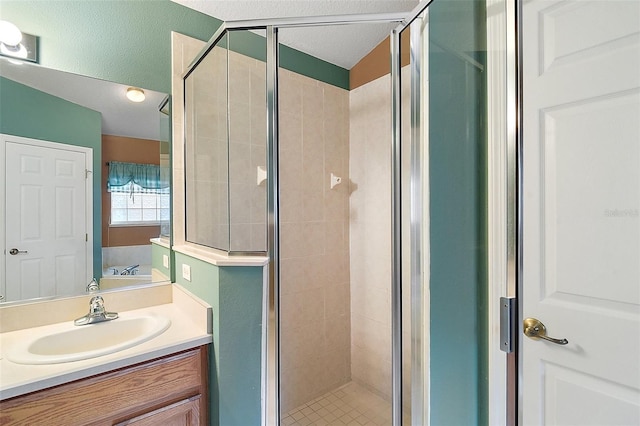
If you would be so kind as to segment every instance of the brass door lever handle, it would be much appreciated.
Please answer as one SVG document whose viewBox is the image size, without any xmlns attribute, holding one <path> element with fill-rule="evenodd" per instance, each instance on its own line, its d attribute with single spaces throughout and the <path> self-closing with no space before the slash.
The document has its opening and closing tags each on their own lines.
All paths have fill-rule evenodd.
<svg viewBox="0 0 640 426">
<path fill-rule="evenodd" d="M 558 339 L 552 338 L 546 335 L 546 328 L 543 323 L 538 320 L 534 318 L 526 318 L 523 322 L 523 331 L 526 336 L 533 339 L 542 339 L 556 344 L 563 345 L 569 344 L 567 339 Z"/>
</svg>

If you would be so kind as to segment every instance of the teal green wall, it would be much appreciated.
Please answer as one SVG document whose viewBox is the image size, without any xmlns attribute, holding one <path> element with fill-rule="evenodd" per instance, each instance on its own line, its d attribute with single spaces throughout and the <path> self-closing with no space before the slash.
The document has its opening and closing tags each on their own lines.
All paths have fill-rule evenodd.
<svg viewBox="0 0 640 426">
<path fill-rule="evenodd" d="M 171 53 L 170 32 L 175 31 L 202 40 L 209 40 L 220 25 L 221 21 L 167 0 L 102 0 L 98 1 L 76 0 L 42 0 L 38 1 L 2 0 L 0 4 L 0 17 L 16 24 L 22 31 L 39 36 L 40 64 L 47 67 L 168 93 L 171 87 Z M 349 88 L 349 71 L 290 48 L 282 48 L 281 65 L 286 68 L 344 88 Z M 244 38 L 251 43 L 251 39 L 259 37 L 245 32 Z"/>
<path fill-rule="evenodd" d="M 2 19 L 11 21 L 23 31 L 39 36 L 40 64 L 47 67 L 130 85 L 138 86 L 162 92 L 169 93 L 171 88 L 171 31 L 176 31 L 203 40 L 210 38 L 218 27 L 221 21 L 166 0 L 107 0 L 95 1 L 75 0 L 43 1 L 1 0 L 0 9 Z"/>
<path fill-rule="evenodd" d="M 312 56 L 284 45 L 280 45 L 279 52 L 279 66 L 283 68 L 344 89 L 349 90 L 349 71 L 336 65 L 320 60 Z M 241 30 L 243 31 L 232 31 L 229 36 L 228 45 L 229 49 L 231 50 L 266 62 L 266 40 L 262 34 L 258 35 L 249 31 Z"/>
<path fill-rule="evenodd" d="M 158 244 L 152 243 L 151 247 L 152 267 L 156 269 L 166 276 L 170 281 L 171 275 L 171 269 L 163 266 L 163 255 L 168 256 L 170 262 L 171 256 L 171 250 L 165 247 Z"/>
<path fill-rule="evenodd" d="M 262 328 L 262 297 L 263 267 L 218 267 L 175 251 L 176 282 L 211 305 L 213 309 L 213 349 L 210 353 L 210 372 L 211 425 L 222 426 L 238 426 L 259 425 L 261 418 L 261 350 Z M 183 263 L 191 266 L 191 281 L 184 280 L 181 273 Z"/>
<path fill-rule="evenodd" d="M 93 152 L 93 261 L 94 277 L 102 277 L 101 200 L 101 117 L 100 113 L 2 77 L 0 77 L 0 133 L 79 146 L 92 148 Z"/>
<path fill-rule="evenodd" d="M 431 44 L 429 58 L 430 222 L 430 253 L 431 275 L 430 279 L 431 315 L 430 341 L 431 401 L 431 425 L 487 425 L 486 322 L 486 166 L 485 73 L 452 54 Z M 472 57 L 480 63 L 485 63 L 484 54 L 485 15 L 484 0 L 436 0 L 429 9 L 430 40 Z"/>
</svg>

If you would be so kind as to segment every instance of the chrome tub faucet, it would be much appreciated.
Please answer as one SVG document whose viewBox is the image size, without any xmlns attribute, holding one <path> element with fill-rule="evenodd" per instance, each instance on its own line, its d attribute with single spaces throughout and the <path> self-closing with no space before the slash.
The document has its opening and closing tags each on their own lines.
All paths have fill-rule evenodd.
<svg viewBox="0 0 640 426">
<path fill-rule="evenodd" d="M 100 289 L 99 283 L 97 282 L 96 278 L 93 278 L 89 284 L 87 285 L 86 290 L 89 293 L 93 293 L 99 291 Z"/>
<path fill-rule="evenodd" d="M 132 265 L 125 268 L 124 268 L 120 274 L 121 275 L 135 275 L 140 265 L 138 264 L 134 265 Z"/>
</svg>

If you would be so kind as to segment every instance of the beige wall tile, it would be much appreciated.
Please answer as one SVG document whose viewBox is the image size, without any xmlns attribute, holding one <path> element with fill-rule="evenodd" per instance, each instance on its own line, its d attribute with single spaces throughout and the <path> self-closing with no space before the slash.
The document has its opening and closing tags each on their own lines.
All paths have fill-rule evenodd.
<svg viewBox="0 0 640 426">
<path fill-rule="evenodd" d="M 212 52 L 202 61 L 189 84 L 192 88 L 190 102 L 195 112 L 191 115 L 187 114 L 187 131 L 196 142 L 195 152 L 191 154 L 197 170 L 196 180 L 188 185 L 198 198 L 187 213 L 188 229 L 196 233 L 198 242 L 224 249 L 230 245 L 232 250 L 245 251 L 265 251 L 266 215 L 266 190 L 256 185 L 257 167 L 266 165 L 266 102 L 265 97 L 266 75 L 264 63 L 240 54 L 215 47 Z M 174 123 L 174 160 L 181 164 L 184 144 L 181 134 L 177 134 L 176 129 L 182 130 L 182 122 L 178 118 Z M 180 89 L 182 69 L 178 72 L 174 67 L 174 88 Z M 218 187 L 216 193 L 207 182 L 220 182 L 226 188 Z M 185 37 L 181 52 L 189 50 L 189 38 Z M 230 201 L 226 189 L 227 175 L 232 188 Z M 229 217 L 232 223 L 230 244 L 227 237 Z M 175 229 L 184 228 L 184 221 L 175 224 Z M 177 201 L 185 197 L 178 188 Z M 177 97 L 181 99 L 180 90 L 176 90 Z M 180 107 L 175 114 L 182 116 Z M 231 146 L 227 152 L 227 138 Z M 179 51 L 177 42 L 174 50 Z"/>
<path fill-rule="evenodd" d="M 251 227 L 244 224 L 230 224 L 230 250 L 240 251 L 244 251 L 251 246 Z"/>
<path fill-rule="evenodd" d="M 300 259 L 303 265 L 304 280 L 301 284 L 301 288 L 316 288 L 325 286 L 327 278 L 327 265 L 325 264 L 323 256 L 307 256 Z"/>
<path fill-rule="evenodd" d="M 326 267 L 326 273 L 328 285 L 336 285 L 342 283 L 349 282 L 350 273 L 349 269 L 349 254 L 345 252 L 335 251 L 330 250 L 327 254 L 324 255 L 324 260 Z"/>
<path fill-rule="evenodd" d="M 322 190 L 305 188 L 302 195 L 302 220 L 306 222 L 311 221 L 324 221 L 324 198 Z"/>
<path fill-rule="evenodd" d="M 281 223 L 280 230 L 281 230 L 280 241 L 280 249 L 282 259 L 303 257 L 303 239 L 302 234 L 304 223 L 298 222 L 292 222 L 286 223 Z"/>
<path fill-rule="evenodd" d="M 302 284 L 305 280 L 305 264 L 297 258 L 286 258 L 282 257 L 280 264 L 280 282 L 281 296 L 283 296 L 301 291 Z M 282 315 L 287 314 L 283 310 Z"/>
<path fill-rule="evenodd" d="M 280 217 L 281 223 L 301 222 L 302 220 L 303 191 L 300 184 L 300 187 L 281 188 L 280 197 Z M 284 177 L 284 175 L 281 171 L 281 176 Z"/>
<path fill-rule="evenodd" d="M 326 357 L 324 359 L 325 362 L 322 368 L 323 374 L 322 379 L 324 387 L 323 393 L 329 390 L 337 388 L 347 382 L 351 379 L 350 356 L 344 357 L 340 350 L 335 350 L 327 353 Z"/>
<path fill-rule="evenodd" d="M 267 199 L 266 186 L 264 183 L 259 186 L 255 185 L 251 185 L 250 189 L 251 195 L 251 223 L 255 225 L 262 225 L 266 224 L 266 207 Z M 261 226 L 264 234 L 266 232 L 266 226 Z"/>
<path fill-rule="evenodd" d="M 254 60 L 245 56 L 234 52 L 230 52 L 228 66 L 228 82 L 229 98 L 233 101 L 243 103 L 249 105 L 252 97 L 252 92 L 251 88 L 252 78 L 251 68 Z"/>
<path fill-rule="evenodd" d="M 302 151 L 302 120 L 300 119 L 300 115 L 285 112 L 281 107 L 279 118 L 279 139 L 281 152 L 293 150 L 301 155 Z"/>
<path fill-rule="evenodd" d="M 231 198 L 229 199 L 230 217 L 230 224 L 251 224 L 251 206 L 252 202 L 251 197 L 251 193 L 256 184 L 238 183 L 230 183 L 229 185 Z M 250 248 L 247 245 L 245 249 Z"/>
<path fill-rule="evenodd" d="M 251 115 L 251 107 L 249 103 L 242 102 L 242 99 L 235 99 L 230 91 L 229 108 L 229 140 L 230 144 L 239 143 L 251 143 L 251 126 L 252 122 Z"/>
<path fill-rule="evenodd" d="M 339 129 L 348 128 L 348 113 L 345 108 L 348 92 L 290 72 L 283 69 L 280 76 L 280 110 L 281 248 L 281 278 L 283 329 L 295 328 L 299 332 L 287 331 L 288 344 L 283 345 L 282 358 L 291 363 L 283 380 L 281 389 L 283 407 L 293 408 L 349 380 L 351 375 L 349 263 L 348 226 L 348 184 L 329 193 L 330 170 L 326 165 L 331 163 L 334 170 L 342 174 L 344 182 L 348 183 L 348 139 L 345 132 L 333 131 L 334 139 L 329 145 L 325 142 L 327 104 L 345 109 L 331 114 L 340 122 L 330 124 Z M 305 333 L 323 336 L 322 345 L 309 354 Z"/>
<path fill-rule="evenodd" d="M 387 361 L 373 353 L 365 352 L 354 352 L 352 355 L 352 363 L 351 367 L 352 379 L 374 389 L 388 399 L 391 397 L 391 360 Z"/>
<path fill-rule="evenodd" d="M 390 209 L 391 190 L 390 183 L 390 149 L 389 140 L 391 132 L 390 117 L 390 83 L 388 75 L 350 92 L 349 101 L 349 169 L 352 182 L 349 213 L 350 223 L 351 321 L 352 378 L 367 385 L 385 395 L 390 396 L 390 346 L 390 284 L 391 280 L 390 261 L 391 244 Z"/>
<path fill-rule="evenodd" d="M 250 128 L 251 134 L 251 143 L 257 145 L 266 146 L 267 134 L 266 101 L 259 103 L 252 102 L 250 115 L 251 119 L 251 124 Z"/>
<path fill-rule="evenodd" d="M 302 116 L 302 83 L 299 79 L 291 78 L 292 73 L 284 70 L 280 70 L 281 78 L 279 88 L 279 105 L 281 113 L 286 114 L 290 114 L 296 116 Z"/>
<path fill-rule="evenodd" d="M 299 253 L 304 256 L 311 256 L 322 255 L 325 251 L 326 243 L 324 229 L 324 222 L 304 222 L 302 225 L 302 232 L 300 244 L 300 249 Z"/>
<path fill-rule="evenodd" d="M 229 145 L 229 182 L 231 185 L 238 184 L 249 184 L 256 185 L 256 170 L 252 167 L 251 158 L 251 145 L 247 143 L 235 143 Z M 232 193 L 233 197 L 241 198 L 250 198 L 244 193 Z"/>
<path fill-rule="evenodd" d="M 325 299 L 324 304 L 325 310 L 324 314 L 328 325 L 329 324 L 337 325 L 330 322 L 339 318 L 339 323 L 348 326 L 350 322 L 350 292 L 349 281 L 338 283 L 330 283 L 324 286 Z M 345 332 L 349 332 L 349 327 L 345 327 Z M 328 329 L 332 329 L 330 326 Z"/>
<path fill-rule="evenodd" d="M 371 352 L 384 359 L 390 359 L 391 353 L 391 326 L 389 321 L 379 322 L 357 313 L 351 313 L 351 344 L 354 349 L 359 352 Z M 379 349 L 384 347 L 384 351 Z"/>
<path fill-rule="evenodd" d="M 281 288 L 282 340 L 282 403 L 285 411 L 350 380 L 351 375 L 351 318 L 349 208 L 350 187 L 349 178 L 349 127 L 349 92 L 282 69 L 280 75 L 280 138 Z M 264 245 L 266 189 L 255 184 L 256 166 L 265 166 L 266 122 L 265 64 L 232 52 L 229 56 L 230 124 L 231 158 L 228 170 L 231 176 L 231 223 L 232 247 L 247 245 L 255 247 Z M 226 98 L 215 95 L 226 90 L 226 65 L 222 49 L 214 49 L 217 57 L 211 56 L 211 74 L 221 74 L 198 93 L 207 104 L 199 107 L 203 128 L 199 130 L 214 139 L 226 140 Z M 216 197 L 200 197 L 194 202 L 198 209 L 208 211 L 208 221 L 193 221 L 199 233 L 224 235 L 228 232 L 226 204 L 227 189 L 218 186 L 209 189 Z M 227 173 L 226 153 L 206 146 L 200 161 L 202 169 L 218 169 L 218 176 L 202 176 L 198 183 L 219 181 Z M 342 177 L 343 183 L 332 190 L 329 186 L 331 172 Z M 176 151 L 174 159 L 180 158 L 181 152 Z M 174 130 L 183 124 L 176 123 Z"/>
<path fill-rule="evenodd" d="M 251 234 L 251 246 L 252 250 L 261 251 L 267 252 L 267 231 L 266 227 L 264 223 L 260 223 L 256 224 L 250 224 Z"/>
<path fill-rule="evenodd" d="M 302 112 L 305 117 L 316 117 L 322 123 L 324 120 L 324 92 L 323 88 L 325 84 L 317 85 L 319 84 L 313 84 L 308 81 L 305 81 L 302 86 Z"/>
</svg>

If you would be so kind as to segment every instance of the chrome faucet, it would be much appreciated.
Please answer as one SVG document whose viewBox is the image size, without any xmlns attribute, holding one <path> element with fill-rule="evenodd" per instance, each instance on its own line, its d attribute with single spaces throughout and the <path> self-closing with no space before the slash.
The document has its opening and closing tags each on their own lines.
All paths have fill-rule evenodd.
<svg viewBox="0 0 640 426">
<path fill-rule="evenodd" d="M 104 306 L 104 299 L 100 296 L 94 296 L 90 301 L 90 306 L 89 313 L 82 317 L 75 320 L 74 323 L 77 327 L 78 326 L 113 320 L 118 318 L 118 314 L 113 312 L 107 312 Z"/>
<path fill-rule="evenodd" d="M 137 271 L 137 268 L 141 265 L 137 264 L 135 265 L 129 266 L 123 269 L 120 275 L 135 275 Z"/>
<path fill-rule="evenodd" d="M 93 278 L 89 284 L 87 285 L 86 290 L 89 293 L 93 293 L 100 290 L 100 288 L 99 284 L 96 279 L 97 278 Z"/>
</svg>

